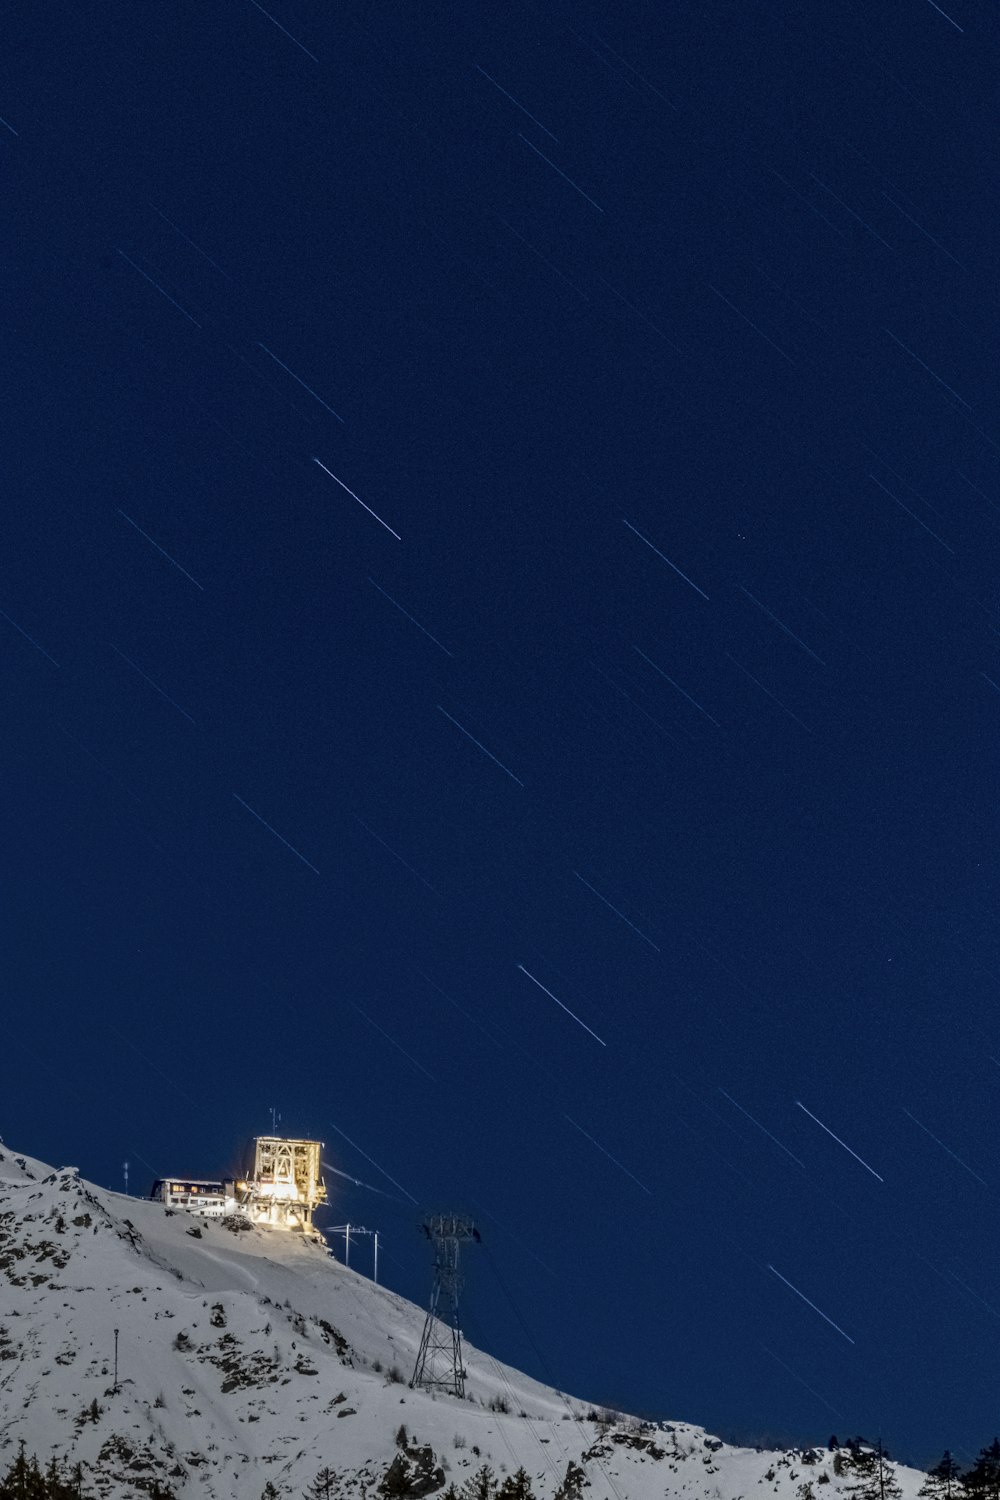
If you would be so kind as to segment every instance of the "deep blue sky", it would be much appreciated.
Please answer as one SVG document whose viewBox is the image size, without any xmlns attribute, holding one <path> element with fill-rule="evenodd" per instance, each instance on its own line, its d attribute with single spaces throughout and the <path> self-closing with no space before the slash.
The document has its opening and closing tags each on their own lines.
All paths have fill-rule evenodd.
<svg viewBox="0 0 1000 1500">
<path fill-rule="evenodd" d="M 3 513 L 0 618 L 5 1072 L 0 1127 L 11 1144 L 109 1183 L 228 1168 L 277 1107 L 286 1131 L 319 1133 L 340 1170 L 395 1192 L 343 1132 L 423 1206 L 473 1206 L 486 1240 L 471 1262 L 466 1327 L 485 1348 L 578 1395 L 734 1432 L 814 1439 L 861 1430 L 915 1461 L 971 1454 L 996 1431 L 998 1282 L 997 739 L 1000 722 L 1000 435 L 996 412 L 998 214 L 995 151 L 1000 31 L 980 6 L 729 4 L 376 5 L 82 2 L 9 14 L 0 100 L 4 212 Z M 333 1215 L 383 1229 L 387 1281 L 423 1301 L 430 1272 L 414 1206 L 339 1181 Z"/>
</svg>

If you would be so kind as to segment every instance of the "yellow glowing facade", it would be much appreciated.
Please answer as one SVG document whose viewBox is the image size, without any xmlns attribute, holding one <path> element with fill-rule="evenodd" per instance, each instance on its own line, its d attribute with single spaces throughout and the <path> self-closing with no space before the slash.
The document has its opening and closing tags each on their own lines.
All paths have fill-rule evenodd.
<svg viewBox="0 0 1000 1500">
<path fill-rule="evenodd" d="M 326 1202 L 326 1191 L 321 1172 L 322 1142 L 265 1136 L 256 1138 L 253 1171 L 246 1183 L 240 1185 L 243 1211 L 253 1222 L 278 1228 L 311 1231 L 314 1209 Z"/>
</svg>

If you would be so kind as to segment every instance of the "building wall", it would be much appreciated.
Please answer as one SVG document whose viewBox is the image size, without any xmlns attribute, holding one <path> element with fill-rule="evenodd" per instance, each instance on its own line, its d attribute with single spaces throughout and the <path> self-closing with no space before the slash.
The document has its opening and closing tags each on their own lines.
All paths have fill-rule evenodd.
<svg viewBox="0 0 1000 1500">
<path fill-rule="evenodd" d="M 322 1142 L 304 1139 L 272 1137 L 256 1137 L 253 1170 L 247 1180 L 238 1182 L 172 1177 L 155 1181 L 151 1197 L 171 1208 L 205 1217 L 221 1217 L 227 1214 L 239 1214 L 258 1224 L 289 1230 L 311 1231 L 313 1210 L 326 1201 L 326 1190 L 322 1174 Z"/>
<path fill-rule="evenodd" d="M 171 1208 L 205 1217 L 220 1217 L 238 1210 L 235 1197 L 226 1192 L 226 1184 L 175 1178 L 154 1183 L 153 1198 Z"/>
<path fill-rule="evenodd" d="M 313 1209 L 325 1201 L 326 1193 L 321 1167 L 322 1143 L 305 1139 L 258 1137 L 255 1141 L 254 1169 L 249 1183 L 245 1211 L 254 1222 L 280 1228 L 306 1230 L 311 1228 Z"/>
</svg>

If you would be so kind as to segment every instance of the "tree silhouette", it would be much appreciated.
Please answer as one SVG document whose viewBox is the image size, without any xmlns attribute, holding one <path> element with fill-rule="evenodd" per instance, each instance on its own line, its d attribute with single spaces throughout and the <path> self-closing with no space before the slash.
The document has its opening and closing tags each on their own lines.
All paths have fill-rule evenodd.
<svg viewBox="0 0 1000 1500">
<path fill-rule="evenodd" d="M 522 1465 L 513 1474 L 506 1477 L 500 1487 L 498 1493 L 498 1500 L 535 1500 L 531 1487 L 530 1478 Z"/>
<path fill-rule="evenodd" d="M 329 1500 L 336 1494 L 337 1478 L 337 1472 L 328 1467 L 324 1467 L 318 1473 L 306 1493 L 310 1500 Z"/>
<path fill-rule="evenodd" d="M 856 1496 L 858 1500 L 901 1500 L 902 1490 L 895 1477 L 895 1471 L 880 1441 L 875 1448 L 861 1448 L 861 1440 L 857 1440 L 857 1446 L 852 1446 L 852 1458 L 849 1471 L 854 1480 L 846 1486 L 847 1492 Z"/>
<path fill-rule="evenodd" d="M 1000 1500 L 1000 1440 L 995 1437 L 992 1444 L 982 1449 L 976 1462 L 971 1469 L 961 1476 L 961 1482 L 967 1494 L 975 1500 Z"/>
<path fill-rule="evenodd" d="M 960 1481 L 960 1466 L 948 1449 L 944 1453 L 939 1463 L 929 1470 L 927 1477 L 917 1494 L 927 1500 L 953 1500 L 961 1488 Z"/>
<path fill-rule="evenodd" d="M 463 1500 L 495 1500 L 497 1489 L 496 1477 L 490 1465 L 483 1465 L 470 1478 L 462 1488 Z"/>
</svg>

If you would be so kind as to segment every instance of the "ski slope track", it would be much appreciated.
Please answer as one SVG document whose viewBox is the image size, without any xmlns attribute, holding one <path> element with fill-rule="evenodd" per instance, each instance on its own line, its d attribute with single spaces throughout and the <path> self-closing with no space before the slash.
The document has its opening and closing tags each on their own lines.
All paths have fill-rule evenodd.
<svg viewBox="0 0 1000 1500">
<path fill-rule="evenodd" d="M 813 1458 L 731 1447 L 686 1423 L 593 1422 L 588 1404 L 551 1390 L 466 1344 L 467 1399 L 408 1389 L 424 1311 L 334 1261 L 323 1245 L 291 1233 L 200 1219 L 90 1185 L 70 1167 L 57 1170 L 0 1146 L 0 1474 L 8 1469 L 22 1439 L 29 1454 L 79 1463 L 106 1500 L 140 1496 L 155 1478 L 179 1497 L 256 1500 L 269 1480 L 281 1495 L 301 1496 L 323 1467 L 337 1471 L 339 1494 L 374 1497 L 398 1450 L 395 1436 L 401 1423 L 407 1427 L 414 1496 L 461 1486 L 485 1462 L 501 1476 L 523 1465 L 540 1500 L 552 1497 L 571 1463 L 581 1466 L 587 1500 L 772 1500 L 808 1500 L 800 1486 L 811 1482 L 816 1500 L 839 1500 L 848 1482 L 832 1475 L 832 1454 L 817 1449 Z M 913 1500 L 924 1475 L 898 1467 L 904 1500 Z M 117 1389 L 113 1369 L 115 1329 L 119 1348 Z"/>
</svg>

